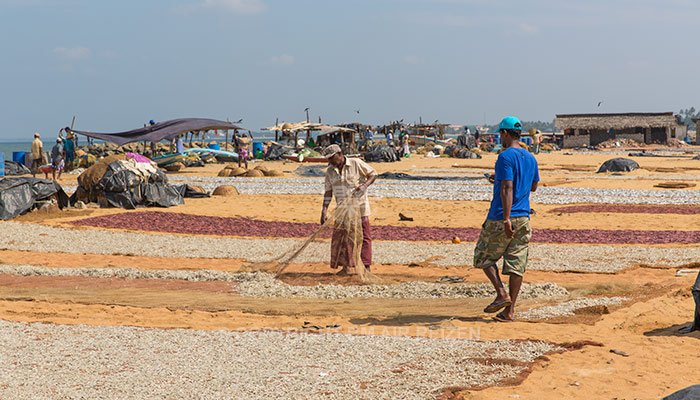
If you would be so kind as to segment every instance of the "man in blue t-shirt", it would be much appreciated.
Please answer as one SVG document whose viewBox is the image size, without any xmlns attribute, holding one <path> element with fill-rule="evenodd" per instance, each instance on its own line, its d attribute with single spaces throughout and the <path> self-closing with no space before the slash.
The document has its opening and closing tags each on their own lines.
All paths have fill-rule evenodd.
<svg viewBox="0 0 700 400">
<path fill-rule="evenodd" d="M 504 309 L 493 318 L 500 321 L 513 321 L 515 304 L 522 282 L 527 263 L 529 242 L 531 237 L 531 230 L 529 222 L 530 208 L 529 195 L 536 190 L 539 180 L 537 161 L 533 155 L 519 145 L 519 141 L 523 126 L 516 117 L 509 116 L 502 120 L 498 130 L 505 150 L 499 154 L 495 168 L 495 175 L 490 178 L 494 183 L 493 196 L 487 218 L 483 225 L 474 253 L 474 267 L 483 269 L 496 290 L 497 298 L 485 308 L 483 312 L 495 312 Z M 509 276 L 509 290 L 506 291 L 500 277 L 496 264 L 503 257 L 503 266 L 502 273 Z"/>
</svg>

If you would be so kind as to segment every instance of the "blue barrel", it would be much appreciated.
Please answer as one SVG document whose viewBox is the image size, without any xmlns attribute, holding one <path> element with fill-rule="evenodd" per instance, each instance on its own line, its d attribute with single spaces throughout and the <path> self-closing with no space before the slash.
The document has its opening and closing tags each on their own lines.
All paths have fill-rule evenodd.
<svg viewBox="0 0 700 400">
<path fill-rule="evenodd" d="M 497 144 L 501 144 L 501 138 L 499 134 L 498 134 L 496 135 L 495 136 L 495 143 Z"/>
<path fill-rule="evenodd" d="M 216 150 L 220 150 L 220 145 L 217 143 L 212 143 L 207 146 L 211 149 Z"/>
<path fill-rule="evenodd" d="M 532 145 L 532 138 L 530 137 L 524 137 L 523 140 L 524 138 L 524 143 L 529 146 Z"/>
<path fill-rule="evenodd" d="M 5 168 L 4 153 L 0 152 L 0 177 L 4 177 L 5 175 Z"/>
<path fill-rule="evenodd" d="M 261 142 L 253 142 L 253 146 L 252 151 L 254 156 L 258 151 L 263 152 L 263 143 Z"/>
<path fill-rule="evenodd" d="M 25 165 L 25 157 L 26 152 L 22 151 L 12 152 L 12 161 Z"/>
</svg>

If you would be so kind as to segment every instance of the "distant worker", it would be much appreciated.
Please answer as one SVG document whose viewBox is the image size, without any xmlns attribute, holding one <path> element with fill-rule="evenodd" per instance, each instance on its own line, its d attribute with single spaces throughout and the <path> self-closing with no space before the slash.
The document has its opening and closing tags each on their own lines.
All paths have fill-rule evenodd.
<svg viewBox="0 0 700 400">
<path fill-rule="evenodd" d="M 488 313 L 502 311 L 493 318 L 499 321 L 513 321 L 516 300 L 519 293 L 528 259 L 528 247 L 531 236 L 531 230 L 529 221 L 530 209 L 529 195 L 537 189 L 539 178 L 537 162 L 534 156 L 520 146 L 519 140 L 523 127 L 517 118 L 512 116 L 502 119 L 498 131 L 501 135 L 504 151 L 498 155 L 495 168 L 493 195 L 487 219 L 483 224 L 474 252 L 474 267 L 482 269 L 496 290 L 496 299 L 483 310 Z M 503 275 L 509 275 L 509 291 L 505 290 L 496 264 L 503 257 Z"/>
<path fill-rule="evenodd" d="M 541 142 L 542 132 L 539 130 L 534 128 L 530 128 L 529 131 L 528 131 L 532 139 L 533 149 L 533 153 L 535 154 L 539 154 L 541 147 Z"/>
<path fill-rule="evenodd" d="M 389 129 L 388 128 L 386 135 L 387 144 L 390 146 L 393 146 L 393 135 L 391 130 Z"/>
<path fill-rule="evenodd" d="M 402 152 L 401 156 L 404 157 L 408 155 L 410 155 L 409 138 L 408 133 L 404 130 L 400 132 L 399 137 L 399 141 L 402 147 Z"/>
<path fill-rule="evenodd" d="M 480 143 L 479 142 L 480 133 L 478 127 L 475 127 L 474 137 L 475 139 L 476 147 L 479 147 Z"/>
<path fill-rule="evenodd" d="M 66 127 L 61 130 L 66 132 L 66 138 L 63 139 L 63 146 L 64 150 L 65 158 L 66 171 L 70 171 L 74 168 L 75 154 L 75 149 L 74 134 L 70 128 Z M 60 137 L 60 131 L 59 134 Z"/>
<path fill-rule="evenodd" d="M 325 191 L 320 222 L 323 226 L 327 219 L 327 210 L 332 199 L 335 195 L 337 205 L 342 205 L 349 196 L 359 196 L 359 210 L 362 228 L 362 242 L 360 254 L 360 259 L 369 272 L 372 261 L 372 244 L 371 229 L 369 221 L 370 209 L 367 193 L 367 188 L 377 179 L 377 173 L 372 167 L 358 158 L 346 158 L 338 145 L 330 145 L 324 149 L 323 154 L 329 161 L 329 166 L 326 172 L 325 181 Z M 342 275 L 356 273 L 355 264 L 356 254 L 353 253 L 354 245 L 351 241 L 346 230 L 340 228 L 333 231 L 331 243 L 331 258 L 330 265 L 332 269 L 343 268 L 337 274 Z"/>
<path fill-rule="evenodd" d="M 253 138 L 251 133 L 252 132 L 248 131 L 249 138 L 245 136 L 245 133 L 241 133 L 237 139 L 238 155 L 238 166 L 241 167 L 241 162 L 243 161 L 247 170 L 248 166 L 248 162 L 250 151 L 249 147 L 252 142 Z"/>
<path fill-rule="evenodd" d="M 470 135 L 471 133 L 470 128 L 467 126 L 465 126 L 466 135 Z"/>
<path fill-rule="evenodd" d="M 180 153 L 184 153 L 184 150 L 183 135 L 181 134 L 177 136 L 176 143 L 176 152 L 182 154 Z"/>
<path fill-rule="evenodd" d="M 371 128 L 372 127 L 368 127 L 365 133 L 365 149 L 372 147 L 374 138 L 374 133 Z"/>
<path fill-rule="evenodd" d="M 689 333 L 700 330 L 700 272 L 699 272 L 694 285 L 692 289 L 692 294 L 694 299 L 695 305 L 694 320 L 692 324 L 688 327 L 681 328 L 680 331 L 682 333 Z"/>
<path fill-rule="evenodd" d="M 60 137 L 56 139 L 56 143 L 53 147 L 51 151 L 51 155 L 52 163 L 51 162 L 52 175 L 54 182 L 56 179 L 56 171 L 58 171 L 58 179 L 60 180 L 62 172 L 65 166 L 63 141 Z"/>
<path fill-rule="evenodd" d="M 44 162 L 43 155 L 43 144 L 40 139 L 40 133 L 34 133 L 34 139 L 31 145 L 31 156 L 32 158 L 31 169 L 33 177 L 36 177 L 36 173 L 40 170 Z"/>
</svg>

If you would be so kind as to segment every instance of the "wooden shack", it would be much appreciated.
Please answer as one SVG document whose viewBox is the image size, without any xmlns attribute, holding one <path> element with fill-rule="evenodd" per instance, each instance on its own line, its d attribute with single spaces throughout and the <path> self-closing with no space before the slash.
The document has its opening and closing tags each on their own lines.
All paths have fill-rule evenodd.
<svg viewBox="0 0 700 400">
<path fill-rule="evenodd" d="M 670 138 L 677 138 L 681 140 L 686 136 L 687 126 L 679 124 L 673 112 L 662 112 L 658 113 L 621 113 L 599 114 L 556 114 L 555 124 L 564 134 L 562 140 L 562 147 L 567 148 L 586 146 L 594 146 L 611 139 L 630 139 L 642 143 L 650 144 L 654 143 L 666 144 Z"/>
</svg>

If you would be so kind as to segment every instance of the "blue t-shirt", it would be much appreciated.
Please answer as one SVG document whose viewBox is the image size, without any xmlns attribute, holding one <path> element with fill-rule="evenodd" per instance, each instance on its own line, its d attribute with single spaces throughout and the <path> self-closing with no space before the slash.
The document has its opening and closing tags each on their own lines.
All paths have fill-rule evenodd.
<svg viewBox="0 0 700 400">
<path fill-rule="evenodd" d="M 68 152 L 73 152 L 74 150 L 74 143 L 72 139 L 64 138 L 63 139 L 63 146 L 65 151 Z"/>
<path fill-rule="evenodd" d="M 533 182 L 539 182 L 539 177 L 537 161 L 533 155 L 526 150 L 521 148 L 509 148 L 499 154 L 495 168 L 495 179 L 493 191 L 493 195 L 487 219 L 494 220 L 503 220 L 503 207 L 500 194 L 501 190 L 501 181 L 508 180 L 513 181 L 513 202 L 510 217 L 530 216 L 530 206 L 529 197 Z"/>
</svg>

